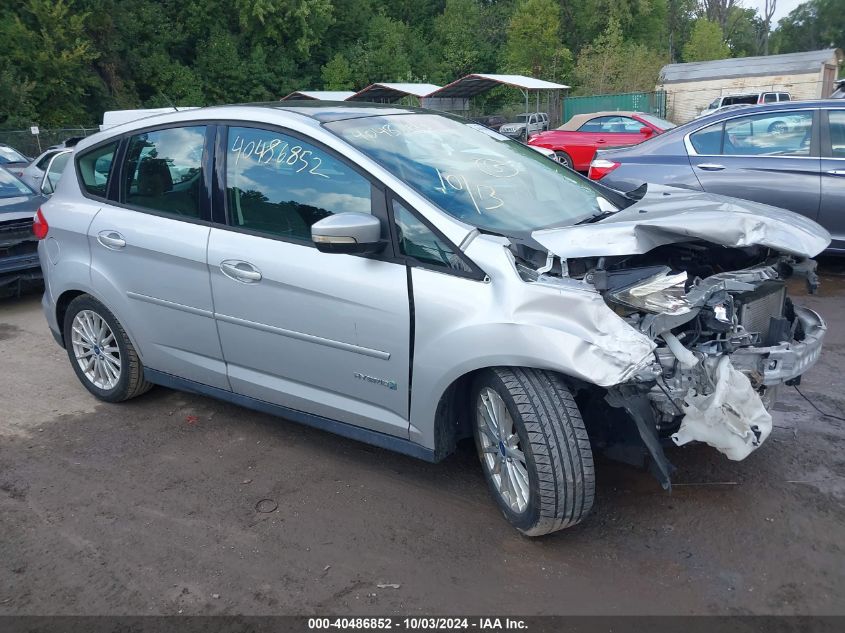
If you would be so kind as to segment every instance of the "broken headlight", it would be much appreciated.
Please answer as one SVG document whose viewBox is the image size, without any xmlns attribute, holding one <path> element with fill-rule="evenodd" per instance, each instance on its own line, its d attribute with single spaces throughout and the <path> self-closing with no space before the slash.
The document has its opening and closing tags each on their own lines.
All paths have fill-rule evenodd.
<svg viewBox="0 0 845 633">
<path fill-rule="evenodd" d="M 609 296 L 613 301 L 638 310 L 656 314 L 680 315 L 689 311 L 691 307 L 685 296 L 686 292 L 685 287 L 687 279 L 687 272 L 675 274 L 667 274 L 663 273 L 653 276 L 621 289 L 611 292 Z"/>
</svg>

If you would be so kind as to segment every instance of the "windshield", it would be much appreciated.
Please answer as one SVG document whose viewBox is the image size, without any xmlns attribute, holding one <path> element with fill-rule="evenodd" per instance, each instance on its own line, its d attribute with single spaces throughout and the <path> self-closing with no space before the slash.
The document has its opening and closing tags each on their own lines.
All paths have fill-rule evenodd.
<svg viewBox="0 0 845 633">
<path fill-rule="evenodd" d="M 12 148 L 7 146 L 0 146 L 0 164 L 9 163 L 28 162 L 26 158 L 18 152 Z"/>
<path fill-rule="evenodd" d="M 661 118 L 650 114 L 640 114 L 641 118 L 648 122 L 650 124 L 656 127 L 665 131 L 676 127 L 676 125 L 667 120 Z"/>
<path fill-rule="evenodd" d="M 556 162 L 528 147 L 481 126 L 434 114 L 407 114 L 349 119 L 327 123 L 326 127 L 375 160 L 452 216 L 478 228 L 507 235 L 524 233 L 542 228 L 569 225 L 626 204 L 624 198 L 599 188 Z"/>
<path fill-rule="evenodd" d="M 0 198 L 7 198 L 16 197 L 24 195 L 28 196 L 34 193 L 28 186 L 4 169 L 0 169 Z"/>
</svg>

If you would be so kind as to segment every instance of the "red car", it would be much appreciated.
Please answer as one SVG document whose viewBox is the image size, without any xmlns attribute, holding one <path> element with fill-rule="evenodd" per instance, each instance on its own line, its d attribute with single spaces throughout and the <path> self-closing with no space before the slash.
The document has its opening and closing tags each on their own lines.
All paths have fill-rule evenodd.
<svg viewBox="0 0 845 633">
<path fill-rule="evenodd" d="M 676 126 L 672 123 L 648 113 L 619 111 L 574 115 L 568 122 L 556 129 L 536 134 L 529 138 L 528 144 L 553 150 L 559 162 L 575 170 L 584 172 L 588 170 L 597 149 L 634 145 Z"/>
</svg>

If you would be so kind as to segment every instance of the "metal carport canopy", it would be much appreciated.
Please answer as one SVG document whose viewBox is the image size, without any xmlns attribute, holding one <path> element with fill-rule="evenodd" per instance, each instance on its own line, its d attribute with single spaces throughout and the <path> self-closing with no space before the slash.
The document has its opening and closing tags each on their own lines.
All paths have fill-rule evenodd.
<svg viewBox="0 0 845 633">
<path fill-rule="evenodd" d="M 470 98 L 490 90 L 498 85 L 504 85 L 520 89 L 526 96 L 529 91 L 570 89 L 570 86 L 555 83 L 526 76 L 518 75 L 494 74 L 470 74 L 452 82 L 426 96 L 433 98 Z"/>
<path fill-rule="evenodd" d="M 301 91 L 295 91 L 281 98 L 280 101 L 291 100 L 311 100 L 334 101 L 344 101 L 355 94 L 354 91 L 315 91 L 303 90 Z"/>
<path fill-rule="evenodd" d="M 432 92 L 439 90 L 440 86 L 424 83 L 374 83 L 347 98 L 348 101 L 357 101 L 394 102 L 406 96 L 414 96 L 420 98 L 428 97 Z"/>
</svg>

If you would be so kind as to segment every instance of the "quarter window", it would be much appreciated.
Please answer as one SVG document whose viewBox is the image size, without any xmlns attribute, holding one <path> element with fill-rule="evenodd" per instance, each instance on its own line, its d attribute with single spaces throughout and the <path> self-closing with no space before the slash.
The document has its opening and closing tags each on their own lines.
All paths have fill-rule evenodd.
<svg viewBox="0 0 845 633">
<path fill-rule="evenodd" d="M 50 164 L 42 182 L 42 192 L 46 194 L 50 194 L 54 192 L 57 185 L 63 173 L 71 154 L 69 151 L 55 156 Z"/>
<path fill-rule="evenodd" d="M 173 128 L 142 133 L 131 137 L 127 151 L 126 167 L 124 173 L 126 181 L 123 193 L 125 202 L 145 209 L 181 216 L 200 218 L 200 197 L 205 126 Z"/>
<path fill-rule="evenodd" d="M 701 155 L 712 155 L 719 154 L 721 150 L 722 132 L 723 126 L 722 122 L 709 126 L 697 131 L 690 135 L 689 140 L 696 152 Z"/>
<path fill-rule="evenodd" d="M 114 142 L 96 148 L 81 155 L 78 159 L 78 167 L 84 190 L 93 196 L 105 198 L 107 193 L 107 187 L 118 143 Z"/>
<path fill-rule="evenodd" d="M 472 272 L 470 268 L 448 243 L 441 239 L 429 228 L 403 205 L 393 200 L 393 210 L 400 252 L 405 255 L 425 264 L 440 268 L 462 272 Z"/>
<path fill-rule="evenodd" d="M 372 199 L 370 182 L 354 170 L 317 147 L 288 135 L 262 129 L 234 127 L 229 129 L 226 162 L 228 212 L 230 225 L 292 239 L 310 242 L 310 227 L 317 221 L 335 213 L 348 212 L 371 213 Z"/>
</svg>

